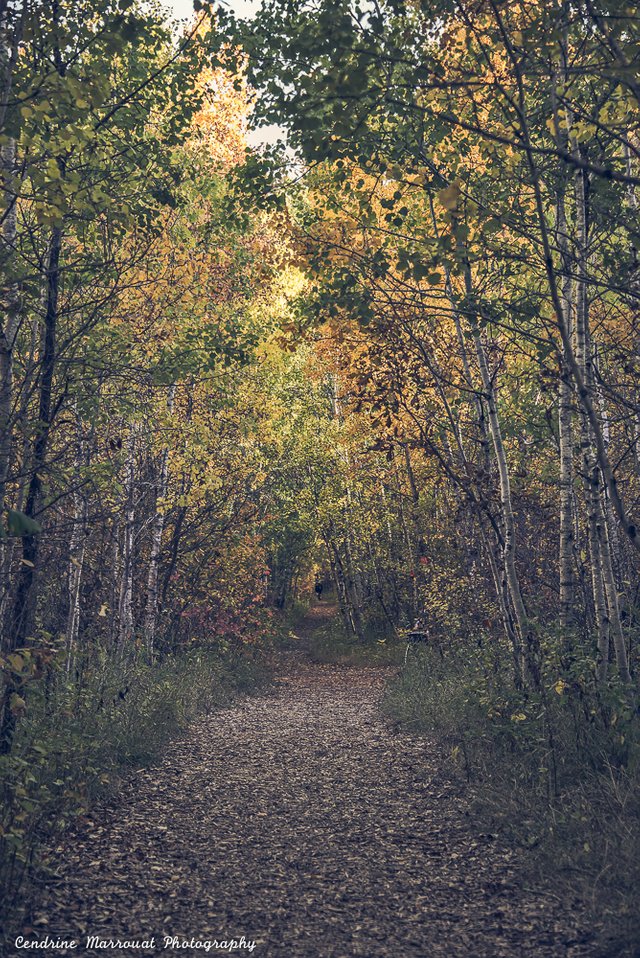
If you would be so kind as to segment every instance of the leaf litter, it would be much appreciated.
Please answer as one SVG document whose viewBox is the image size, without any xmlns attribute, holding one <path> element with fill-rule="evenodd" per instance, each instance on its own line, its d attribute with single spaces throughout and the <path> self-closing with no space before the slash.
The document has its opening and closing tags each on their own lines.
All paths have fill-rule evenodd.
<svg viewBox="0 0 640 958">
<path fill-rule="evenodd" d="M 520 852 L 503 845 L 496 836 L 481 832 L 468 811 L 468 799 L 442 771 L 442 755 L 434 742 L 395 731 L 381 716 L 380 701 L 389 669 L 311 665 L 294 656 L 275 691 L 238 702 L 199 721 L 183 739 L 171 743 L 160 764 L 133 775 L 115 800 L 97 809 L 55 847 L 55 868 L 39 889 L 27 922 L 35 933 L 136 939 L 157 936 L 157 953 L 162 953 L 162 935 L 256 940 L 254 955 L 296 958 L 535 958 L 581 958 L 595 955 L 592 933 L 587 929 L 578 903 L 561 903 L 543 890 L 523 887 Z"/>
</svg>

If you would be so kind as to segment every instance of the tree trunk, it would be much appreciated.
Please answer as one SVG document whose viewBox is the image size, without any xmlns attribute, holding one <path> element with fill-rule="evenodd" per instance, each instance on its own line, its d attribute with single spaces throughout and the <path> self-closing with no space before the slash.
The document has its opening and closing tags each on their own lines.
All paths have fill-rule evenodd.
<svg viewBox="0 0 640 958">
<path fill-rule="evenodd" d="M 559 477 L 559 551 L 560 625 L 564 633 L 575 623 L 574 530 L 573 506 L 574 502 L 573 421 L 573 396 L 567 359 L 563 358 L 559 387 L 558 416 L 560 462 Z M 556 203 L 556 239 L 562 262 L 562 304 L 564 319 L 569 335 L 573 336 L 572 272 L 569 251 L 569 241 L 565 205 L 565 191 L 564 186 L 558 192 Z"/>
<path fill-rule="evenodd" d="M 494 384 L 490 373 L 486 354 L 477 325 L 477 317 L 471 317 L 474 344 L 487 410 L 489 431 L 491 436 L 498 472 L 503 535 L 502 556 L 506 580 L 515 620 L 518 636 L 523 649 L 528 671 L 535 687 L 539 687 L 540 679 L 537 644 L 528 621 L 528 616 L 522 595 L 516 565 L 516 535 L 511 493 L 509 470 L 498 411 Z M 472 288 L 470 266 L 465 263 L 465 285 L 469 304 L 472 304 Z"/>
<path fill-rule="evenodd" d="M 338 599 L 338 603 L 346 634 L 350 634 L 353 630 L 352 622 L 349 613 L 348 600 L 347 600 L 344 577 L 342 573 L 342 565 L 338 551 L 329 533 L 325 533 L 325 542 L 329 557 L 330 567 Z"/>
<path fill-rule="evenodd" d="M 81 589 L 86 547 L 88 507 L 85 495 L 80 487 L 74 494 L 74 505 L 73 526 L 69 544 L 68 595 L 68 607 L 66 637 L 66 675 L 70 674 L 78 641 L 81 609 Z M 82 434 L 82 426 L 76 410 L 76 471 L 78 480 L 82 473 L 82 468 L 88 464 L 89 452 Z"/>
<path fill-rule="evenodd" d="M 47 295 L 40 372 L 38 412 L 38 432 L 34 443 L 29 482 L 24 512 L 32 521 L 37 516 L 41 501 L 43 476 L 45 472 L 51 427 L 53 377 L 56 365 L 56 345 L 62 233 L 59 227 L 54 227 L 51 236 L 47 274 Z M 35 612 L 35 594 L 34 585 L 39 552 L 39 534 L 30 532 L 23 536 L 23 560 L 17 585 L 11 634 L 12 648 L 21 646 L 33 632 Z"/>
<path fill-rule="evenodd" d="M 5 318 L 0 331 L 0 524 L 4 524 L 8 481 L 11 469 L 13 434 L 13 352 L 20 321 L 20 293 L 18 283 L 8 278 L 4 286 L 4 307 Z M 9 139 L 1 151 L 3 186 L 8 205 L 4 213 L 2 240 L 3 267 L 10 270 L 17 233 L 16 203 L 11 184 L 14 178 L 15 158 L 15 140 Z M 0 542 L 0 633 L 7 634 L 3 628 L 5 608 L 10 594 L 10 575 L 14 546 L 14 542 L 3 537 Z M 0 648 L 4 648 L 5 641 L 3 637 L 0 641 Z"/>
<path fill-rule="evenodd" d="M 166 446 L 161 453 L 157 487 L 155 511 L 151 531 L 151 543 L 146 590 L 146 605 L 143 632 L 147 655 L 149 659 L 153 659 L 155 631 L 158 603 L 158 597 L 159 569 L 164 521 L 164 512 L 158 507 L 158 503 L 166 496 L 168 484 L 168 449 Z M 171 386 L 167 402 L 168 412 L 172 413 L 175 394 L 175 386 Z"/>
<path fill-rule="evenodd" d="M 137 430 L 137 423 L 130 427 L 125 468 L 123 541 L 121 563 L 121 574 L 119 590 L 118 615 L 117 654 L 120 658 L 130 651 L 134 634 L 133 593 L 133 563 L 135 520 L 135 461 Z"/>
<path fill-rule="evenodd" d="M 38 512 L 42 491 L 42 475 L 45 469 L 51 425 L 51 403 L 53 378 L 56 362 L 56 341 L 62 233 L 57 227 L 52 230 L 47 271 L 47 294 L 44 324 L 38 410 L 39 430 L 34 445 L 30 478 L 24 512 L 32 521 Z M 35 597 L 34 583 L 39 550 L 39 535 L 29 531 L 22 539 L 23 559 L 17 585 L 12 619 L 7 630 L 8 640 L 5 648 L 8 652 L 23 646 L 33 631 L 35 620 Z M 11 750 L 15 726 L 15 718 L 11 709 L 11 697 L 15 689 L 10 681 L 5 688 L 0 721 L 0 754 L 6 754 Z"/>
<path fill-rule="evenodd" d="M 583 403 L 581 419 L 581 439 L 583 470 L 588 507 L 589 542 L 593 569 L 594 601 L 598 626 L 598 674 L 603 681 L 606 676 L 610 635 L 613 641 L 618 671 L 625 684 L 631 681 L 625 643 L 620 619 L 617 590 L 608 538 L 601 486 L 602 466 L 597 452 L 593 428 L 596 411 L 591 398 L 593 394 L 593 352 L 589 328 L 589 310 L 587 296 L 589 243 L 586 186 L 586 173 L 578 170 L 575 181 L 578 266 L 577 264 L 578 287 L 576 319 L 576 336 L 575 359 L 583 386 L 588 392 L 591 404 L 591 414 Z M 602 427 L 598 420 L 597 427 L 600 443 L 604 443 Z M 606 598 L 607 613 L 602 609 L 603 591 Z"/>
</svg>

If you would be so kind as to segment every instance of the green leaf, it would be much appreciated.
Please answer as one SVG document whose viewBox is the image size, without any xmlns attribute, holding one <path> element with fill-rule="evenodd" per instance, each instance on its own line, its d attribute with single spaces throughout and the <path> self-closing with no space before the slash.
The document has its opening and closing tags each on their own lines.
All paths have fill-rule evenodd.
<svg viewBox="0 0 640 958">
<path fill-rule="evenodd" d="M 7 513 L 7 532 L 9 536 L 20 537 L 37 534 L 41 532 L 41 526 L 36 522 L 22 512 L 8 508 Z"/>
<path fill-rule="evenodd" d="M 26 710 L 26 703 L 24 699 L 16 693 L 12 693 L 9 700 L 9 709 L 14 716 L 19 716 Z"/>
</svg>

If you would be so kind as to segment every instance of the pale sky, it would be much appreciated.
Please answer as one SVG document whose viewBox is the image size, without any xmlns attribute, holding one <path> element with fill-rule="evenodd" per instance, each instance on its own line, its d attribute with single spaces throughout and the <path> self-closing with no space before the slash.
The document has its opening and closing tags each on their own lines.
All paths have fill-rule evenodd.
<svg viewBox="0 0 640 958">
<path fill-rule="evenodd" d="M 250 145 L 254 147 L 273 143 L 279 138 L 283 138 L 284 132 L 275 125 L 249 132 L 247 139 Z M 183 20 L 190 19 L 193 15 L 193 0 L 162 0 L 163 5 L 178 19 Z M 235 12 L 243 17 L 250 17 L 260 4 L 260 0 L 226 0 L 226 4 Z"/>
<path fill-rule="evenodd" d="M 192 0 L 162 0 L 164 6 L 173 11 L 176 17 L 181 19 L 186 18 L 190 18 L 193 14 L 193 4 Z M 259 0 L 227 0 L 227 5 L 238 14 L 244 17 L 250 16 L 253 11 L 259 6 Z"/>
</svg>

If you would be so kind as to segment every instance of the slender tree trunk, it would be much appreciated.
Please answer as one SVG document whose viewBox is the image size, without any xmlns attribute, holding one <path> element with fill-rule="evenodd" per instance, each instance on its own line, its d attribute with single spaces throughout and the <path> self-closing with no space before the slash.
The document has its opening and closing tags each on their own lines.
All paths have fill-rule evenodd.
<svg viewBox="0 0 640 958">
<path fill-rule="evenodd" d="M 123 539 L 120 583 L 119 588 L 117 654 L 121 657 L 130 652 L 134 633 L 133 594 L 133 563 L 135 524 L 135 462 L 137 431 L 137 424 L 133 424 L 130 429 L 125 470 Z"/>
<path fill-rule="evenodd" d="M 476 332 L 474 340 L 487 405 L 489 426 L 498 470 L 503 534 L 504 538 L 502 552 L 505 574 L 518 632 L 523 648 L 529 672 L 535 685 L 539 685 L 540 679 L 535 644 L 528 621 L 528 617 L 521 591 L 516 565 L 516 536 L 508 465 L 499 418 L 494 387 L 489 370 L 485 352 L 480 336 Z"/>
<path fill-rule="evenodd" d="M 573 485 L 574 473 L 573 450 L 573 430 L 572 415 L 573 399 L 567 373 L 563 371 L 560 382 L 558 418 L 559 429 L 560 461 L 559 491 L 560 497 L 559 536 L 559 558 L 560 624 L 563 631 L 568 629 L 575 623 L 574 526 L 573 506 L 574 502 Z"/>
<path fill-rule="evenodd" d="M 0 524 L 4 525 L 8 482 L 11 470 L 13 437 L 13 353 L 20 320 L 20 294 L 18 282 L 8 277 L 4 287 L 3 308 L 5 317 L 0 330 Z M 15 155 L 15 140 L 10 139 L 1 150 L 3 185 L 7 206 L 5 211 L 2 232 L 2 254 L 4 261 L 4 268 L 10 272 L 17 233 L 16 204 L 11 185 L 14 179 Z M 10 593 L 10 579 L 14 542 L 2 537 L 0 543 L 0 630 L 3 634 L 0 645 L 3 649 L 5 630 L 1 628 L 5 619 L 5 609 Z"/>
<path fill-rule="evenodd" d="M 69 545 L 69 558 L 68 589 L 69 605 L 66 634 L 66 674 L 70 673 L 78 640 L 81 608 L 81 588 L 85 554 L 86 538 L 87 504 L 84 496 L 79 491 L 74 497 L 74 506 L 73 529 Z"/>
<path fill-rule="evenodd" d="M 631 435 L 631 447 L 638 477 L 640 474 L 640 389 L 637 385 L 631 389 L 631 407 L 635 407 L 630 417 L 629 428 Z M 636 294 L 640 293 L 640 265 L 638 251 L 635 244 L 631 244 L 629 255 L 631 263 L 631 279 L 630 286 Z M 630 181 L 626 187 L 627 195 L 627 206 L 633 215 L 637 216 L 639 208 L 638 198 L 635 185 Z M 630 180 L 637 171 L 629 143 L 624 142 L 624 151 L 626 171 Z M 636 350 L 640 353 L 640 343 L 636 340 Z M 627 132 L 627 138 L 631 135 Z"/>
<path fill-rule="evenodd" d="M 640 539 L 636 523 L 629 516 L 619 492 L 615 473 L 607 452 L 598 415 L 594 403 L 590 380 L 586 378 L 574 351 L 570 333 L 566 326 L 556 279 L 553 254 L 551 248 L 539 173 L 529 137 L 528 127 L 524 106 L 524 92 L 522 84 L 522 77 L 517 75 L 521 101 L 519 116 L 523 127 L 524 145 L 535 198 L 537 218 L 544 255 L 545 269 L 557 326 L 561 339 L 565 359 L 575 384 L 578 400 L 591 429 L 595 455 L 611 500 L 613 508 L 620 524 L 633 548 L 640 552 Z M 587 171 L 579 170 L 578 174 L 583 182 L 582 190 L 583 198 L 576 204 L 586 212 L 584 189 Z"/>
<path fill-rule="evenodd" d="M 352 630 L 360 640 L 364 640 L 364 626 L 362 616 L 362 591 L 359 572 L 353 558 L 353 544 L 354 540 L 352 516 L 351 490 L 347 474 L 345 478 L 346 519 L 346 533 L 344 537 L 345 557 L 343 561 L 333 539 L 332 540 L 337 567 L 342 575 L 345 598 Z M 336 421 L 342 422 L 342 412 L 340 406 L 337 377 L 334 373 L 331 378 L 333 416 Z M 345 472 L 348 473 L 350 466 L 348 451 L 340 445 L 339 454 L 345 465 Z"/>
<path fill-rule="evenodd" d="M 53 379 L 56 365 L 56 346 L 62 234 L 60 228 L 54 226 L 51 236 L 47 274 L 47 299 L 44 324 L 40 372 L 38 415 L 38 432 L 34 443 L 29 482 L 24 512 L 29 519 L 34 520 L 39 510 L 51 429 Z M 35 611 L 35 595 L 34 584 L 38 559 L 40 538 L 38 533 L 29 532 L 23 538 L 23 560 L 16 590 L 12 632 L 12 647 L 21 646 L 33 632 Z"/>
<path fill-rule="evenodd" d="M 74 504 L 73 525 L 69 545 L 68 596 L 68 609 L 66 635 L 66 675 L 70 674 L 78 642 L 81 610 L 81 592 L 86 546 L 88 507 L 85 495 L 82 489 L 78 488 L 74 494 Z M 76 476 L 81 477 L 83 467 L 88 464 L 88 445 L 82 435 L 82 426 L 76 410 Z"/>
<path fill-rule="evenodd" d="M 348 614 L 352 625 L 352 631 L 360 641 L 364 641 L 364 627 L 361 609 L 361 598 L 359 594 L 355 573 L 353 559 L 350 551 L 348 539 L 345 542 L 345 560 L 341 565 L 341 569 L 344 579 L 345 596 L 347 601 Z M 339 551 L 337 554 L 339 559 Z"/>
<path fill-rule="evenodd" d="M 601 458 L 597 455 L 593 430 L 595 407 L 591 401 L 591 415 L 583 403 L 581 422 L 581 441 L 583 470 L 588 506 L 589 539 L 592 564 L 592 580 L 594 588 L 594 603 L 598 628 L 598 674 L 603 681 L 606 676 L 610 636 L 614 646 L 618 671 L 625 684 L 631 681 L 625 642 L 620 619 L 617 591 L 606 527 L 606 519 L 603 504 Z M 590 397 L 594 397 L 593 352 L 589 328 L 589 312 L 587 295 L 588 281 L 587 267 L 589 252 L 586 176 L 585 171 L 578 171 L 575 180 L 578 266 L 577 270 L 578 282 L 575 359 L 581 380 Z M 604 443 L 602 426 L 598 420 L 597 425 L 600 442 Z M 606 598 L 607 613 L 602 607 L 603 592 Z"/>
<path fill-rule="evenodd" d="M 325 543 L 329 557 L 330 567 L 338 599 L 338 603 L 346 634 L 354 633 L 353 624 L 350 616 L 349 605 L 345 585 L 345 580 L 342 571 L 342 565 L 337 548 L 331 537 L 330 533 L 325 533 Z"/>
<path fill-rule="evenodd" d="M 461 467 L 467 481 L 467 486 L 464 490 L 473 507 L 490 560 L 490 566 L 505 633 L 513 652 L 515 687 L 521 688 L 524 680 L 523 617 L 519 619 L 520 626 L 514 619 L 516 604 L 512 601 L 510 581 L 517 580 L 517 575 L 508 576 L 505 558 L 505 540 L 491 517 L 492 526 L 497 548 L 501 555 L 502 573 L 498 574 L 498 566 L 485 529 L 485 519 L 490 513 L 483 511 L 482 503 L 484 495 L 482 487 L 491 477 L 490 445 L 496 445 L 489 417 L 487 396 L 481 396 L 476 388 L 467 351 L 467 342 L 463 332 L 461 311 L 453 290 L 450 276 L 447 270 L 445 288 L 454 319 L 457 338 L 461 353 L 466 384 L 472 394 L 481 446 L 481 472 L 476 471 L 467 455 L 459 424 L 454 417 L 440 384 L 434 378 L 434 384 L 444 404 L 454 431 Z M 483 383 L 488 382 L 496 415 L 498 445 L 504 450 L 499 430 L 493 386 L 489 376 L 484 349 L 478 336 L 474 342 L 477 351 L 479 345 L 483 357 L 486 376 L 482 378 Z M 467 296 L 470 300 L 472 290 L 470 270 L 467 263 L 465 278 Z M 437 233 L 437 225 L 432 206 L 432 216 L 434 227 Z M 452 467 L 447 470 L 453 478 L 456 469 Z M 510 503 L 510 492 L 507 484 L 506 493 Z M 450 450 L 451 463 L 456 462 Z"/>
<path fill-rule="evenodd" d="M 491 469 L 490 442 L 485 405 L 485 401 L 480 393 L 474 387 L 474 377 L 472 373 L 467 346 L 467 342 L 463 333 L 460 310 L 453 288 L 450 270 L 446 266 L 445 273 L 445 292 L 451 306 L 466 385 L 472 391 L 473 401 L 476 412 L 476 419 L 479 439 L 482 451 L 481 460 L 482 467 L 488 479 Z M 432 225 L 437 236 L 439 231 L 432 197 L 430 195 L 429 199 Z M 464 279 L 468 294 L 471 288 L 471 278 L 470 274 Z"/>
<path fill-rule="evenodd" d="M 522 645 L 529 674 L 536 688 L 540 683 L 537 645 L 528 620 L 528 616 L 522 595 L 516 565 L 516 533 L 512 502 L 508 462 L 501 429 L 494 384 L 490 373 L 486 354 L 479 331 L 474 327 L 473 338 L 488 415 L 488 426 L 492 441 L 498 472 L 503 533 L 502 555 L 505 575 L 519 638 Z M 468 301 L 472 302 L 472 290 L 470 268 L 466 263 L 465 268 L 465 283 Z M 476 322 L 475 317 L 472 322 L 475 327 Z"/>
<path fill-rule="evenodd" d="M 0 2 L 0 132 L 4 131 L 5 124 L 11 98 L 13 82 L 13 74 L 23 33 L 25 19 L 27 11 L 27 0 L 18 0 L 10 10 L 7 1 Z"/>
<path fill-rule="evenodd" d="M 31 322 L 30 341 L 26 365 L 21 384 L 19 405 L 12 417 L 14 423 L 23 423 L 28 421 L 29 411 L 29 401 L 39 362 L 39 352 L 40 330 L 46 313 L 47 293 L 46 264 L 42 271 L 43 277 L 41 292 L 41 311 L 34 311 Z M 12 583 L 11 579 L 18 538 L 12 537 L 0 542 L 0 631 L 2 635 L 0 646 L 7 640 L 11 630 L 7 621 L 12 599 Z M 15 464 L 17 476 L 14 507 L 19 511 L 23 510 L 26 496 L 31 450 L 28 434 L 24 433 L 19 448 L 11 451 L 11 463 Z M 48 262 L 49 250 L 47 249 L 44 262 Z M 18 403 L 17 394 L 12 402 Z"/>
<path fill-rule="evenodd" d="M 47 275 L 47 298 L 44 324 L 38 411 L 39 429 L 34 445 L 31 473 L 24 512 L 32 521 L 38 512 L 42 491 L 42 475 L 45 469 L 51 425 L 51 400 L 56 357 L 56 341 L 62 234 L 58 227 L 52 230 Z M 35 622 L 35 598 L 34 581 L 39 550 L 39 539 L 37 534 L 29 531 L 22 539 L 23 559 L 17 585 L 12 619 L 7 630 L 8 638 L 7 651 L 22 647 L 32 634 Z M 11 750 L 15 728 L 15 717 L 11 708 L 11 698 L 16 689 L 10 681 L 6 684 L 0 718 L 0 754 L 6 754 Z"/>
<path fill-rule="evenodd" d="M 405 546 L 405 557 L 404 561 L 409 570 L 409 574 L 411 578 L 411 602 L 409 612 L 409 618 L 412 623 L 418 614 L 419 595 L 417 573 L 417 549 L 412 539 L 403 499 L 404 496 L 396 461 L 394 456 L 393 465 L 398 497 L 400 525 Z"/>
<path fill-rule="evenodd" d="M 403 443 L 402 446 L 407 476 L 413 504 L 416 509 L 419 504 L 419 494 L 412 465 L 409 449 L 407 443 Z"/>
<path fill-rule="evenodd" d="M 607 489 L 603 486 L 603 506 L 605 518 L 605 526 L 615 577 L 616 584 L 618 592 L 623 596 L 623 556 L 618 529 L 610 498 Z M 598 401 L 603 431 L 603 436 L 608 454 L 610 442 L 610 419 L 602 389 L 594 384 L 594 390 Z M 597 356 L 594 354 L 594 367 L 597 366 Z"/>
<path fill-rule="evenodd" d="M 4 321 L 0 330 L 0 515 L 4 514 L 6 495 L 6 487 L 11 465 L 13 388 L 13 353 L 20 320 L 20 293 L 19 284 L 9 276 L 3 290 L 3 301 Z M 4 262 L 4 269 L 11 272 L 14 251 L 17 235 L 17 222 L 15 198 L 11 196 L 15 162 L 15 141 L 11 139 L 2 147 L 1 156 L 5 195 L 9 197 L 2 230 L 2 251 Z"/>
<path fill-rule="evenodd" d="M 17 240 L 17 211 L 16 138 L 11 135 L 0 149 L 0 165 L 2 180 L 2 202 L 0 206 L 2 218 L 2 269 L 5 273 L 3 310 L 4 318 L 0 326 L 0 524 L 4 521 L 7 487 L 12 461 L 13 418 L 13 352 L 20 323 L 21 303 L 20 284 L 12 273 L 15 262 L 15 252 Z M 22 2 L 9 10 L 6 2 L 0 11 L 0 131 L 4 130 L 13 83 L 13 74 L 26 16 L 26 3 Z M 3 628 L 6 607 L 10 597 L 10 573 L 15 542 L 2 539 L 0 546 L 0 631 L 7 634 Z M 0 637 L 0 649 L 5 644 Z"/>
<path fill-rule="evenodd" d="M 176 568 L 177 564 L 182 533 L 187 513 L 187 506 L 179 506 L 170 541 L 169 562 L 163 580 L 163 584 L 158 611 L 161 612 L 166 607 L 170 584 Z M 182 491 L 184 492 L 185 486 L 182 482 Z"/>
<path fill-rule="evenodd" d="M 355 600 L 353 585 L 348 568 L 343 560 L 338 547 L 330 530 L 326 539 L 332 563 L 332 569 L 338 593 L 339 601 L 347 631 L 354 635 L 360 640 L 364 640 L 364 631 L 360 611 Z"/>
<path fill-rule="evenodd" d="M 151 535 L 151 544 L 147 577 L 146 604 L 143 632 L 147 654 L 151 660 L 154 653 L 154 642 L 158 603 L 159 568 L 164 524 L 164 511 L 157 505 L 166 496 L 168 484 L 168 450 L 166 446 L 161 453 L 156 498 L 155 512 L 152 524 Z M 175 386 L 171 386 L 167 403 L 169 415 L 172 413 L 175 394 Z"/>
<path fill-rule="evenodd" d="M 575 623 L 574 530 L 573 506 L 574 502 L 573 419 L 573 396 L 568 365 L 564 357 L 562 365 L 559 388 L 558 416 L 560 463 L 559 486 L 559 555 L 560 625 L 565 633 Z M 556 226 L 557 244 L 560 251 L 563 275 L 562 282 L 562 305 L 565 323 L 570 335 L 573 336 L 572 281 L 568 231 L 565 210 L 565 187 L 558 191 L 556 206 Z"/>
</svg>

